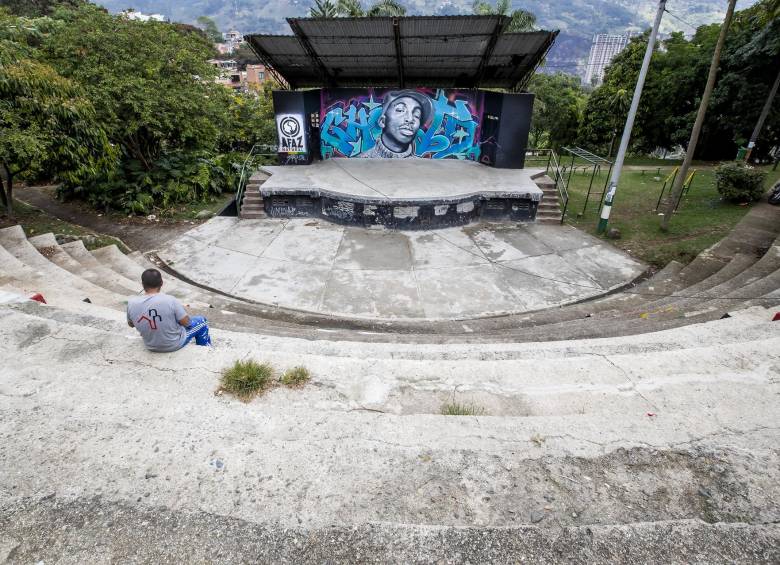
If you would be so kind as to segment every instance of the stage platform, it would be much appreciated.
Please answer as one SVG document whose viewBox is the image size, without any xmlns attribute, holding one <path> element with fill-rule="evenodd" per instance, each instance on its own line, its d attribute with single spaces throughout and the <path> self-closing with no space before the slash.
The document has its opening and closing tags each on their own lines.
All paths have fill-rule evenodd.
<svg viewBox="0 0 780 565">
<path fill-rule="evenodd" d="M 425 229 L 463 225 L 479 219 L 533 221 L 543 193 L 533 179 L 544 175 L 544 169 L 498 169 L 471 161 L 420 159 L 341 159 L 318 161 L 310 165 L 267 166 L 253 179 L 258 183 L 267 173 L 271 175 L 260 187 L 266 213 L 272 217 L 321 217 L 337 223 L 369 226 L 377 225 L 405 229 Z"/>
<path fill-rule="evenodd" d="M 193 281 L 235 296 L 274 306 L 327 315 L 375 319 L 466 319 L 527 312 L 561 305 L 600 295 L 626 284 L 642 274 L 646 267 L 610 244 L 569 226 L 511 222 L 482 222 L 468 226 L 422 231 L 404 231 L 345 226 L 318 219 L 276 219 L 240 220 L 235 217 L 216 217 L 186 233 L 158 252 L 160 257 L 172 268 Z"/>
</svg>

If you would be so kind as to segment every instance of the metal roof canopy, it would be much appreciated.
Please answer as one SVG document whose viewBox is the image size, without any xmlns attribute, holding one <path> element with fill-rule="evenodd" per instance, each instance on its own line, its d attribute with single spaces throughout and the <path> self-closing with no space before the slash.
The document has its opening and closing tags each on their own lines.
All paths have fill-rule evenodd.
<svg viewBox="0 0 780 565">
<path fill-rule="evenodd" d="M 559 31 L 539 31 L 516 33 L 503 33 L 510 20 L 507 16 L 438 16 L 327 18 L 287 18 L 294 35 L 273 35 L 251 34 L 244 38 L 266 66 L 271 68 L 291 89 L 307 87 L 423 86 L 472 88 L 483 87 L 515 89 L 524 86 L 554 41 Z"/>
</svg>

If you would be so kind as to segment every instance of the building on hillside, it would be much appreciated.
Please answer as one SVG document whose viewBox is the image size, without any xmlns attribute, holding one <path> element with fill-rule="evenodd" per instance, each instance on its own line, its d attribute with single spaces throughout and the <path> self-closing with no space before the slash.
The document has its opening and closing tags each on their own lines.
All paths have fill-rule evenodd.
<svg viewBox="0 0 780 565">
<path fill-rule="evenodd" d="M 222 34 L 223 38 L 223 43 L 215 45 L 221 54 L 232 54 L 243 42 L 243 36 L 238 30 L 232 30 Z"/>
<path fill-rule="evenodd" d="M 234 90 L 245 91 L 249 89 L 249 85 L 259 85 L 270 78 L 265 65 L 260 64 L 252 65 L 247 65 L 245 71 L 241 71 L 237 61 L 233 60 L 210 59 L 209 63 L 218 68 L 220 73 L 216 80 L 216 82 Z"/>
<path fill-rule="evenodd" d="M 624 49 L 628 43 L 631 35 L 596 34 L 593 38 L 587 65 L 585 75 L 584 81 L 586 85 L 598 86 L 603 82 L 604 74 L 606 68 L 610 63 L 614 57 Z"/>
<path fill-rule="evenodd" d="M 246 80 L 247 84 L 252 84 L 259 85 L 269 78 L 269 74 L 264 64 L 247 64 L 246 69 Z"/>
<path fill-rule="evenodd" d="M 232 55 L 233 51 L 232 45 L 227 43 L 215 43 L 214 46 L 217 51 L 220 55 Z"/>
<path fill-rule="evenodd" d="M 168 18 L 161 14 L 145 14 L 141 12 L 129 9 L 122 12 L 120 14 L 130 20 L 145 22 L 152 21 L 163 22 L 167 22 Z"/>
</svg>

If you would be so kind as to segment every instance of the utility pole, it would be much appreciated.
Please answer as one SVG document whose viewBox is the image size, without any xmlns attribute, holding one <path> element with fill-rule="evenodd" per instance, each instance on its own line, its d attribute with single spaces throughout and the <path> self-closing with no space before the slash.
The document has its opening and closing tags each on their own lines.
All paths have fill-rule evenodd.
<svg viewBox="0 0 780 565">
<path fill-rule="evenodd" d="M 728 8 L 713 55 L 707 81 L 694 124 L 684 160 L 674 181 L 671 193 L 665 207 L 661 227 L 664 232 L 668 231 L 670 221 L 679 198 L 693 158 L 703 124 L 710 97 L 714 88 L 717 75 L 721 52 L 728 32 L 735 8 L 736 0 L 729 0 Z"/>
<path fill-rule="evenodd" d="M 777 92 L 780 85 L 780 70 L 778 70 L 777 76 L 768 96 L 750 139 L 744 159 L 744 162 L 747 163 L 754 147 L 757 141 L 764 123 L 768 115 Z"/>
<path fill-rule="evenodd" d="M 644 84 L 653 52 L 659 28 L 667 0 L 660 0 L 654 23 L 649 39 L 630 107 L 612 174 L 603 205 L 596 233 L 602 234 L 606 229 L 622 169 Z"/>
</svg>

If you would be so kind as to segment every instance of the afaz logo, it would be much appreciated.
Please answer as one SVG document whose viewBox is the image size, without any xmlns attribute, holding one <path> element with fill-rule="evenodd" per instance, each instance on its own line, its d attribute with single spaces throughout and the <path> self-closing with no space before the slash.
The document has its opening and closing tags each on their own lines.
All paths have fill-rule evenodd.
<svg viewBox="0 0 780 565">
<path fill-rule="evenodd" d="M 306 148 L 305 137 L 303 133 L 302 116 L 286 114 L 277 115 L 277 124 L 279 140 L 279 153 L 306 153 Z"/>
</svg>

